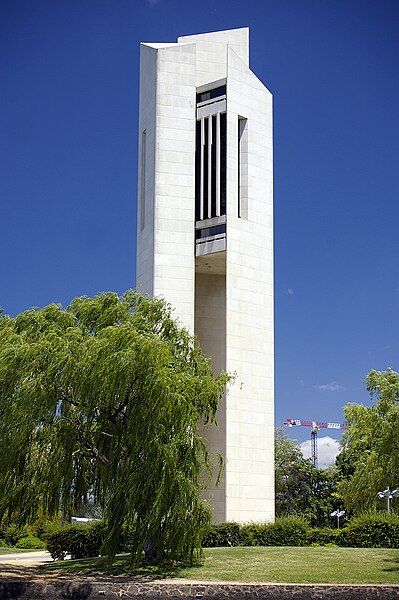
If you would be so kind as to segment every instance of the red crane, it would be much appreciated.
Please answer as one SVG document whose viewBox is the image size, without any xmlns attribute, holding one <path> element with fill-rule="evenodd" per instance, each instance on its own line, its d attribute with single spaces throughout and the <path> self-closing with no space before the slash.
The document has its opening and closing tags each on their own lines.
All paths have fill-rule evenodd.
<svg viewBox="0 0 399 600">
<path fill-rule="evenodd" d="M 319 429 L 333 429 L 337 430 L 346 429 L 347 425 L 344 421 L 343 423 L 329 422 L 321 422 L 309 421 L 298 419 L 287 419 L 284 421 L 284 425 L 289 427 L 298 426 L 311 427 L 311 458 L 313 466 L 317 468 L 318 466 L 318 459 L 317 436 Z"/>
</svg>

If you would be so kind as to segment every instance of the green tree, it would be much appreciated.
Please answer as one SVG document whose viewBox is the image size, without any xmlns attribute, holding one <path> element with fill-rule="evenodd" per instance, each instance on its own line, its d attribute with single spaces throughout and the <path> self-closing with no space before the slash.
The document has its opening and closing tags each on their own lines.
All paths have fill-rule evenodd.
<svg viewBox="0 0 399 600">
<path fill-rule="evenodd" d="M 276 516 L 293 515 L 302 516 L 311 522 L 314 526 L 331 524 L 330 514 L 334 508 L 338 507 L 340 500 L 336 493 L 337 475 L 335 468 L 323 469 L 316 469 L 308 459 L 304 459 L 301 450 L 295 442 L 287 437 L 281 429 L 276 429 L 275 438 L 275 478 Z"/>
<path fill-rule="evenodd" d="M 122 528 L 129 528 L 133 544 L 132 561 L 140 560 L 144 545 L 150 558 L 193 559 L 210 518 L 209 509 L 201 499 L 202 490 L 211 477 L 210 461 L 204 442 L 197 429 L 198 424 L 214 422 L 218 401 L 227 381 L 227 376 L 213 377 L 209 360 L 205 359 L 197 343 L 171 316 L 171 310 L 163 301 L 146 299 L 133 292 L 128 292 L 121 297 L 113 293 L 105 293 L 93 298 L 76 298 L 66 310 L 55 304 L 24 312 L 14 318 L 0 316 L 0 521 L 32 522 L 36 516 L 71 515 L 94 503 L 103 507 L 107 531 L 104 550 L 113 560 Z"/>
<path fill-rule="evenodd" d="M 377 492 L 388 487 L 399 487 L 399 374 L 391 370 L 383 372 L 372 371 L 367 375 L 366 386 L 374 401 L 373 405 L 369 407 L 359 404 L 350 404 L 345 407 L 345 415 L 348 426 L 343 438 L 343 448 L 337 462 L 338 467 L 346 479 L 341 482 L 339 488 L 343 496 L 346 508 L 356 514 L 369 509 L 385 509 L 385 505 L 376 499 Z"/>
</svg>

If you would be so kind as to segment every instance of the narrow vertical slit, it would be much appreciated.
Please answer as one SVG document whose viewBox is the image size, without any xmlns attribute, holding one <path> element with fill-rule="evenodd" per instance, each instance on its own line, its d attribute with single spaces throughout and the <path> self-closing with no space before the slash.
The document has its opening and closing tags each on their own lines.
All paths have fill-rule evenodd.
<svg viewBox="0 0 399 600">
<path fill-rule="evenodd" d="M 220 214 L 225 216 L 226 212 L 226 113 L 221 113 L 220 118 Z"/>
<path fill-rule="evenodd" d="M 237 214 L 239 218 L 248 219 L 248 142 L 247 119 L 238 116 L 238 150 L 237 148 L 238 157 L 237 172 L 238 170 L 237 189 Z"/>
<path fill-rule="evenodd" d="M 208 215 L 207 213 L 208 218 L 212 218 L 212 116 L 209 116 L 208 119 L 208 179 L 207 183 L 208 187 Z"/>
<path fill-rule="evenodd" d="M 216 197 L 216 147 L 217 143 L 216 134 L 216 115 L 212 115 L 211 119 L 212 127 L 212 141 L 211 150 L 212 154 L 211 167 L 212 167 L 211 172 L 211 218 L 217 216 Z"/>
<path fill-rule="evenodd" d="M 201 217 L 201 158 L 201 121 L 197 119 L 196 126 L 196 137 L 195 160 L 195 217 L 198 221 Z"/>
<path fill-rule="evenodd" d="M 208 193 L 208 159 L 209 141 L 208 143 L 209 135 L 208 119 L 207 117 L 203 119 L 203 131 L 204 135 L 203 140 L 203 166 L 202 173 L 203 195 L 203 212 L 202 219 L 208 218 L 208 204 L 209 200 Z"/>
<path fill-rule="evenodd" d="M 141 159 L 140 178 L 140 227 L 142 231 L 145 226 L 145 211 L 146 189 L 146 130 L 143 130 L 141 137 L 141 154 L 140 161 Z"/>
<path fill-rule="evenodd" d="M 220 211 L 220 113 L 218 112 L 216 116 L 216 216 L 220 216 L 221 212 Z"/>
<path fill-rule="evenodd" d="M 241 145 L 242 129 L 241 125 L 242 123 L 242 119 L 238 118 L 238 133 L 237 137 L 238 143 L 237 154 L 238 158 L 237 165 L 237 170 L 238 174 L 237 181 L 237 214 L 240 219 L 241 217 L 241 161 L 242 159 L 241 154 L 242 150 Z"/>
<path fill-rule="evenodd" d="M 201 118 L 200 125 L 200 154 L 201 152 L 200 161 L 200 220 L 204 219 L 204 147 L 205 145 L 204 118 Z"/>
</svg>

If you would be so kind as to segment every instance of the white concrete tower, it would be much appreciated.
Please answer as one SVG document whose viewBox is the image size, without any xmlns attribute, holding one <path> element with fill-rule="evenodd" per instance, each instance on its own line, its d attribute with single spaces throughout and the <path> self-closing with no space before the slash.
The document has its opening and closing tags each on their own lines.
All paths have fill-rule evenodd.
<svg viewBox="0 0 399 600">
<path fill-rule="evenodd" d="M 137 290 L 153 296 L 162 296 L 173 305 L 182 324 L 197 335 L 205 355 L 211 357 L 215 373 L 223 370 L 236 375 L 218 411 L 218 426 L 206 431 L 210 451 L 219 451 L 226 461 L 222 484 L 210 491 L 215 521 L 261 521 L 274 519 L 274 397 L 273 284 L 273 165 L 272 142 L 272 95 L 249 68 L 249 29 L 239 29 L 179 37 L 177 43 L 142 43 L 141 48 L 140 80 Z"/>
</svg>

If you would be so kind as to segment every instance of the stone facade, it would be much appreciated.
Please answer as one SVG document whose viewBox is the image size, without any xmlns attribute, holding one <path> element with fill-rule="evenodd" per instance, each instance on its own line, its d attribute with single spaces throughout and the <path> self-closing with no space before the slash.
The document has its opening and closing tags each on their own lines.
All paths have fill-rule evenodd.
<svg viewBox="0 0 399 600">
<path fill-rule="evenodd" d="M 272 95 L 249 68 L 249 29 L 241 29 L 179 37 L 177 43 L 165 44 L 144 43 L 141 47 L 139 138 L 138 240 L 137 245 L 137 289 L 144 293 L 165 298 L 175 309 L 175 314 L 189 331 L 197 335 L 204 351 L 212 360 L 215 373 L 224 370 L 236 376 L 218 410 L 218 426 L 204 431 L 211 452 L 220 452 L 226 460 L 222 485 L 209 491 L 215 521 L 262 521 L 274 519 L 274 403 L 273 276 L 273 190 Z"/>
<path fill-rule="evenodd" d="M 0 599 L 15 600 L 19 599 L 30 600 L 101 600 L 109 598 L 131 598 L 135 600 L 151 600 L 164 598 L 171 600 L 198 599 L 227 600 L 393 600 L 399 597 L 399 586 L 393 585 L 335 585 L 317 584 L 311 585 L 289 584 L 255 584 L 183 583 L 139 583 L 131 582 L 117 583 L 101 582 L 97 583 L 85 581 L 32 582 L 0 580 Z"/>
</svg>

